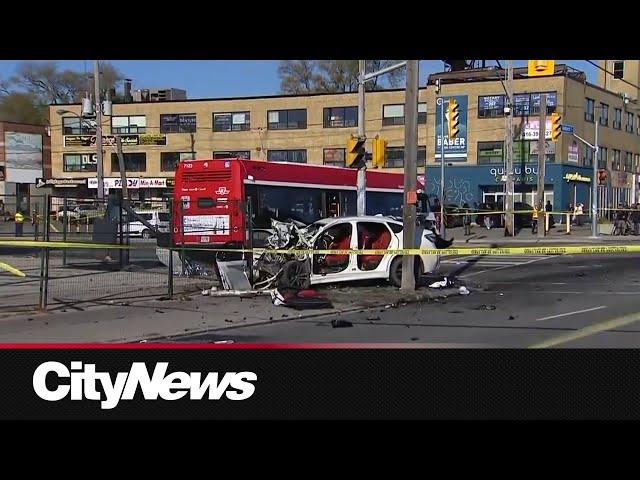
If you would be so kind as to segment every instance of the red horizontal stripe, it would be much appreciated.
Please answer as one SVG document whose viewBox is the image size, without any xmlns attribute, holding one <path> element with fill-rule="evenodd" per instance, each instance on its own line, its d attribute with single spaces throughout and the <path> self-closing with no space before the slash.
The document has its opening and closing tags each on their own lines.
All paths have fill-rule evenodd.
<svg viewBox="0 0 640 480">
<path fill-rule="evenodd" d="M 111 343 L 107 344 L 95 343 L 6 343 L 0 345 L 0 349 L 20 349 L 61 350 L 65 349 L 76 350 L 144 350 L 171 349 L 181 350 L 206 349 L 391 349 L 424 348 L 418 343 L 314 343 L 231 343 L 225 344 L 203 343 L 135 343 L 119 344 Z"/>
</svg>

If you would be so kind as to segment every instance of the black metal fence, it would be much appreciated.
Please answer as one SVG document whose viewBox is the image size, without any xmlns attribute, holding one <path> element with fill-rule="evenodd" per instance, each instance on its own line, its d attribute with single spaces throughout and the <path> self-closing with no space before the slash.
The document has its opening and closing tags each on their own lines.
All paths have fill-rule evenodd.
<svg viewBox="0 0 640 480">
<path fill-rule="evenodd" d="M 8 227 L 6 235 L 0 237 L 0 312 L 13 313 L 21 311 L 83 308 L 82 305 L 120 303 L 141 299 L 176 295 L 195 292 L 218 285 L 216 271 L 206 263 L 186 260 L 185 247 L 173 245 L 170 241 L 173 222 L 170 211 L 170 199 L 142 204 L 132 204 L 132 210 L 158 229 L 152 231 L 127 210 L 119 199 L 112 197 L 102 202 L 92 198 L 44 196 L 37 201 L 33 196 L 30 209 L 38 212 L 32 230 L 24 228 L 23 237 L 17 237 Z M 49 242 L 41 245 L 33 244 L 33 240 Z M 16 241 L 32 241 L 27 244 L 16 244 Z"/>
</svg>

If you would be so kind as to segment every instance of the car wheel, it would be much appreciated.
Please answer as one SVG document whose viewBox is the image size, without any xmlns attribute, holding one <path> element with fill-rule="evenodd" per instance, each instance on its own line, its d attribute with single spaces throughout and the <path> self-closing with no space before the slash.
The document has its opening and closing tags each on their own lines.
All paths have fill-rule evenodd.
<svg viewBox="0 0 640 480">
<path fill-rule="evenodd" d="M 402 279 L 402 256 L 398 256 L 393 259 L 390 268 L 389 277 L 389 281 L 395 286 L 399 288 L 401 287 Z M 419 280 L 421 273 L 422 267 L 422 263 L 419 258 L 414 256 L 414 273 L 416 286 L 418 286 Z"/>
<path fill-rule="evenodd" d="M 149 239 L 151 235 L 149 230 L 146 230 L 146 229 L 142 231 L 142 238 L 147 239 Z"/>
</svg>

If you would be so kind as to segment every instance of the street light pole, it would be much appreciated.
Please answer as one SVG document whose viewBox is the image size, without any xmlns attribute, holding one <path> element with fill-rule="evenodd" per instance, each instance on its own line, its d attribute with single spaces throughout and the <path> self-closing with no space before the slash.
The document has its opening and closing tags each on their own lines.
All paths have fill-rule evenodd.
<svg viewBox="0 0 640 480">
<path fill-rule="evenodd" d="M 104 174 L 103 151 L 102 120 L 102 107 L 100 99 L 100 77 L 99 60 L 94 60 L 94 84 L 96 123 L 96 138 L 97 160 L 97 199 L 104 202 Z"/>
<path fill-rule="evenodd" d="M 437 103 L 440 107 L 441 111 L 440 119 L 441 123 L 441 167 L 440 190 L 440 236 L 445 238 L 445 219 L 444 214 L 445 192 L 445 181 L 444 176 L 445 172 L 444 161 L 445 163 L 444 142 L 444 131 L 445 133 L 444 122 L 445 118 L 444 113 L 444 101 L 443 97 L 437 98 Z"/>
</svg>

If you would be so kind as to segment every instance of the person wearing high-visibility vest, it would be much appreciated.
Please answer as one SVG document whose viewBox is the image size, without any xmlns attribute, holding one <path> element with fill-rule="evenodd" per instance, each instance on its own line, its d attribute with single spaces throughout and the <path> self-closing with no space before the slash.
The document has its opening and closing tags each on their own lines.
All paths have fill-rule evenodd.
<svg viewBox="0 0 640 480">
<path fill-rule="evenodd" d="M 14 218 L 15 224 L 15 231 L 16 237 L 22 237 L 23 235 L 23 229 L 24 215 L 18 210 L 15 214 Z"/>
<path fill-rule="evenodd" d="M 539 210 L 537 206 L 534 206 L 534 208 L 532 214 L 532 234 L 535 234 L 537 231 L 538 224 Z"/>
</svg>

